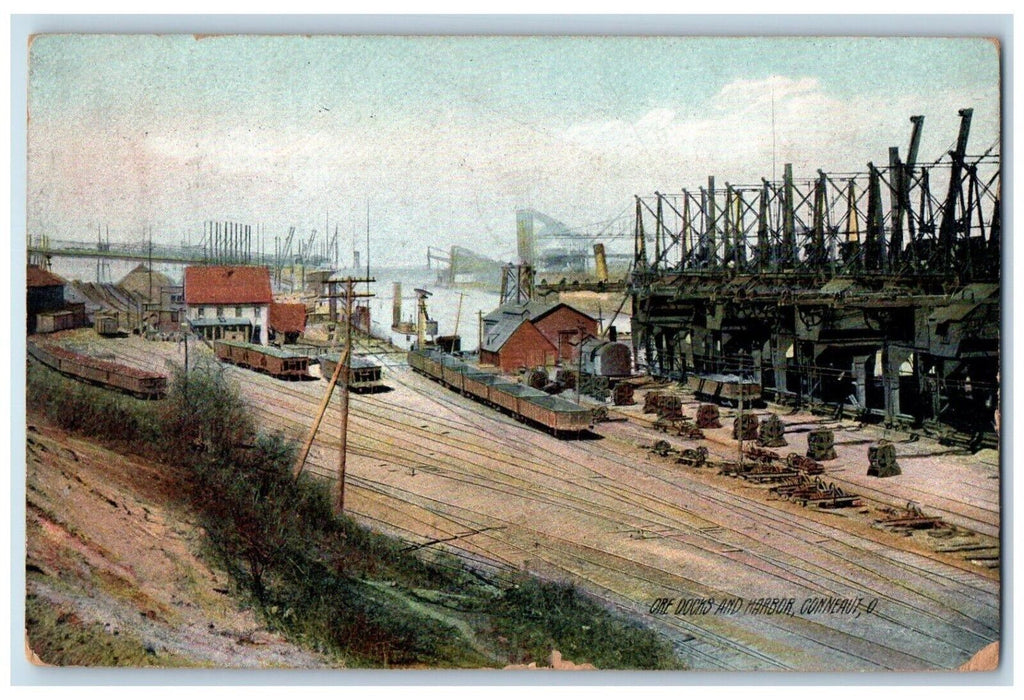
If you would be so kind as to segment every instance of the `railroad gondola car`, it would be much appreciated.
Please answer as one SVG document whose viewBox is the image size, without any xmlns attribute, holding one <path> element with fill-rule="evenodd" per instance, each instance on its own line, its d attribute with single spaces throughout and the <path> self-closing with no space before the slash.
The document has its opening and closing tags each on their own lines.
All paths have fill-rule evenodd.
<svg viewBox="0 0 1024 700">
<path fill-rule="evenodd" d="M 439 361 L 441 368 L 441 376 L 442 382 L 454 390 L 459 392 L 463 392 L 464 386 L 464 373 L 468 366 L 465 363 L 457 359 L 447 355 L 442 355 Z"/>
<path fill-rule="evenodd" d="M 441 353 L 430 350 L 417 351 L 413 350 L 408 353 L 408 362 L 413 369 L 418 372 L 437 381 L 441 381 L 442 375 L 440 361 Z"/>
<path fill-rule="evenodd" d="M 381 366 L 364 357 L 352 357 L 350 361 L 351 377 L 348 386 L 355 393 L 371 393 L 390 390 L 382 381 L 382 370 Z M 340 359 L 340 354 L 326 354 L 320 358 L 321 373 L 322 378 L 329 381 L 333 375 Z"/>
<path fill-rule="evenodd" d="M 593 415 L 591 411 L 565 399 L 549 396 L 544 392 L 522 384 L 509 382 L 505 377 L 484 371 L 432 349 L 424 350 L 411 350 L 408 355 L 408 361 L 413 370 L 438 382 L 453 390 L 496 408 L 521 421 L 536 425 L 552 433 L 557 437 L 578 436 L 592 427 Z"/>
<path fill-rule="evenodd" d="M 544 395 L 540 397 L 531 396 L 521 398 L 519 405 L 519 411 L 526 419 L 545 426 L 552 430 L 556 437 L 563 433 L 578 434 L 589 429 L 593 421 L 592 412 L 583 408 L 577 404 L 555 396 Z"/>
<path fill-rule="evenodd" d="M 27 345 L 28 354 L 42 364 L 65 375 L 80 381 L 115 390 L 143 399 L 160 399 L 166 397 L 167 387 L 167 377 L 158 373 L 142 370 L 117 363 L 86 356 L 52 345 L 41 345 L 29 341 Z"/>
<path fill-rule="evenodd" d="M 503 378 L 493 373 L 485 372 L 469 367 L 463 373 L 463 394 L 472 396 L 482 401 L 488 401 L 490 386 L 496 383 L 501 383 Z"/>
<path fill-rule="evenodd" d="M 511 415 L 518 418 L 523 413 L 520 404 L 522 400 L 548 396 L 542 391 L 523 384 L 511 383 L 497 383 L 490 386 L 488 396 L 490 403 L 504 410 Z"/>
<path fill-rule="evenodd" d="M 736 375 L 714 374 L 693 374 L 688 377 L 686 386 L 694 392 L 697 397 L 732 406 L 738 406 L 741 395 L 744 403 L 749 406 L 761 401 L 762 395 L 762 388 L 759 383 L 751 379 L 743 379 Z"/>
<path fill-rule="evenodd" d="M 237 341 L 218 340 L 213 343 L 216 356 L 222 361 L 270 375 L 276 378 L 291 381 L 311 379 L 308 369 L 309 357 L 302 355 L 298 355 L 270 346 L 263 346 Z"/>
</svg>

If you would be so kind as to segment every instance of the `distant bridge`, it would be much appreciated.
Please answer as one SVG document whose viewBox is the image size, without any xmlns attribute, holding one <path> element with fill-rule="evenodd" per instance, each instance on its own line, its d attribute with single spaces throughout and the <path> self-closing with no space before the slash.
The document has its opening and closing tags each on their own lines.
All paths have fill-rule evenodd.
<svg viewBox="0 0 1024 700">
<path fill-rule="evenodd" d="M 330 265 L 335 261 L 324 255 L 297 256 L 288 254 L 283 255 L 242 249 L 237 251 L 214 251 L 203 245 L 184 245 L 178 246 L 145 242 L 126 243 L 92 242 L 52 239 L 45 237 L 35 237 L 28 242 L 27 249 L 30 260 L 38 261 L 56 257 L 114 260 L 126 260 L 157 263 L 200 264 L 264 265 L 275 269 L 293 264 L 313 267 Z"/>
</svg>

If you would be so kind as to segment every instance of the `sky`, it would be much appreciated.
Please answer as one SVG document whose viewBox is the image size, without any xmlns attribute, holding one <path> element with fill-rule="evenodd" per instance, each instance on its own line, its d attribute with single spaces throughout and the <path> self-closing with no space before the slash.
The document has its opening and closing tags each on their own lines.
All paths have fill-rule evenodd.
<svg viewBox="0 0 1024 700">
<path fill-rule="evenodd" d="M 141 241 L 151 227 L 155 240 L 198 242 L 206 220 L 237 221 L 265 229 L 268 249 L 294 225 L 299 235 L 338 229 L 342 250 L 364 246 L 368 214 L 375 265 L 423 265 L 427 246 L 463 245 L 501 260 L 515 257 L 515 209 L 530 206 L 577 228 L 630 213 L 634 196 L 699 187 L 713 174 L 718 183 L 748 184 L 781 176 L 783 163 L 792 163 L 797 179 L 824 172 L 864 172 L 869 161 L 886 165 L 890 145 L 906 152 L 913 115 L 925 115 L 919 162 L 941 158 L 956 139 L 960 107 L 974 108 L 969 153 L 981 153 L 999 140 L 999 53 L 996 44 L 979 38 L 395 37 L 122 35 L 41 35 L 29 47 L 27 234 L 94 241 L 97 226 L 109 227 L 111 240 Z"/>
</svg>

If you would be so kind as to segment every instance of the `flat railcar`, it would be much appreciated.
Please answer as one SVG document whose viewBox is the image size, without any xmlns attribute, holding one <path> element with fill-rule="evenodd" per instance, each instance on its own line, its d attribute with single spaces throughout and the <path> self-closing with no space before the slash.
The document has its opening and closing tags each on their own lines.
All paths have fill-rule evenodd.
<svg viewBox="0 0 1024 700">
<path fill-rule="evenodd" d="M 294 354 L 271 346 L 263 346 L 237 341 L 218 340 L 213 343 L 217 358 L 225 362 L 267 374 L 276 378 L 291 381 L 302 380 L 312 378 L 308 371 L 309 361 L 307 356 Z"/>
<path fill-rule="evenodd" d="M 553 433 L 556 437 L 577 436 L 590 429 L 593 422 L 593 412 L 576 404 L 558 397 L 549 396 L 545 392 L 523 384 L 510 382 L 504 377 L 480 370 L 457 359 L 432 350 L 411 350 L 408 354 L 408 361 L 413 370 L 465 395 L 492 406 L 512 416 L 518 420 L 536 425 Z"/>
<path fill-rule="evenodd" d="M 166 397 L 167 385 L 167 376 L 120 364 L 86 356 L 52 345 L 42 345 L 28 341 L 27 346 L 28 354 L 42 364 L 65 375 L 80 381 L 115 390 L 143 399 L 160 399 Z"/>
</svg>

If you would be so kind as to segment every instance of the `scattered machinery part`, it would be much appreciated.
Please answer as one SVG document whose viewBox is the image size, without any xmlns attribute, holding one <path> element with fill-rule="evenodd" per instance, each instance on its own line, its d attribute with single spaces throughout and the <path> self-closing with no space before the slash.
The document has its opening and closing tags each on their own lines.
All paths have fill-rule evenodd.
<svg viewBox="0 0 1024 700">
<path fill-rule="evenodd" d="M 878 526 L 886 529 L 899 530 L 938 529 L 944 525 L 943 520 L 939 517 L 928 516 L 924 514 L 919 505 L 913 502 L 909 502 L 903 507 L 891 507 L 883 508 L 882 512 L 886 514 L 884 518 L 875 521 Z"/>
<path fill-rule="evenodd" d="M 741 439 L 741 429 L 742 431 L 742 439 L 752 441 L 758 439 L 758 419 L 756 415 L 748 413 L 744 413 L 734 417 L 733 424 L 732 435 L 735 440 Z"/>
<path fill-rule="evenodd" d="M 823 474 L 825 470 L 823 465 L 809 458 L 803 456 L 797 453 L 790 453 L 787 457 L 787 463 L 790 467 L 810 476 L 814 476 Z"/>
<path fill-rule="evenodd" d="M 780 418 L 774 414 L 770 414 L 762 419 L 758 427 L 757 444 L 762 447 L 782 447 L 788 444 L 784 437 L 785 433 L 785 428 Z"/>
<path fill-rule="evenodd" d="M 869 467 L 866 475 L 882 478 L 900 475 L 901 470 L 896 460 L 895 447 L 892 442 L 883 439 L 875 446 L 868 447 Z"/>
<path fill-rule="evenodd" d="M 806 456 L 811 459 L 819 461 L 826 461 L 836 459 L 837 456 L 834 447 L 834 432 L 830 429 L 821 428 L 812 430 L 808 434 L 808 446 Z"/>
<path fill-rule="evenodd" d="M 696 468 L 701 468 L 707 466 L 709 453 L 707 447 L 702 447 L 684 449 L 676 461 L 677 463 Z"/>
<path fill-rule="evenodd" d="M 722 427 L 719 418 L 719 407 L 714 404 L 701 404 L 698 409 L 696 419 L 697 428 L 705 429 L 718 428 Z"/>
<path fill-rule="evenodd" d="M 614 405 L 619 406 L 633 405 L 637 402 L 634 399 L 634 388 L 632 384 L 621 382 L 615 385 L 613 392 L 613 401 Z"/>
</svg>

